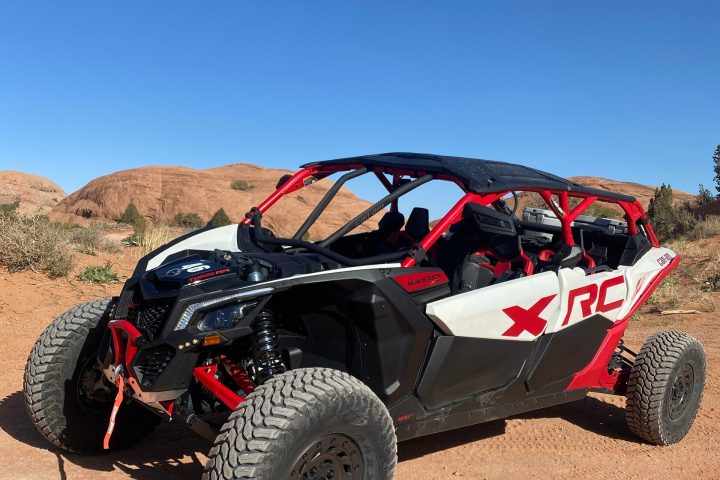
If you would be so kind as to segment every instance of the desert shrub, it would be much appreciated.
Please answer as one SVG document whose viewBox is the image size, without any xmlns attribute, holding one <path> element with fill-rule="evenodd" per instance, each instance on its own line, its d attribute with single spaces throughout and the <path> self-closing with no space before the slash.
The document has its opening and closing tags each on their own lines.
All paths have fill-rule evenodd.
<svg viewBox="0 0 720 480">
<path fill-rule="evenodd" d="M 16 214 L 20 204 L 19 200 L 15 200 L 14 202 L 8 203 L 0 203 L 0 216 L 10 216 Z"/>
<path fill-rule="evenodd" d="M 689 234 L 694 230 L 698 223 L 698 221 L 689 208 L 679 207 L 674 206 L 672 200 L 672 189 L 670 185 L 662 184 L 661 188 L 657 188 L 651 201 L 648 213 L 652 223 L 653 229 L 661 240 L 668 240 Z"/>
<path fill-rule="evenodd" d="M 239 179 L 235 180 L 231 183 L 231 188 L 235 190 L 244 191 L 250 191 L 254 189 L 254 185 L 251 184 L 245 180 Z"/>
<path fill-rule="evenodd" d="M 714 202 L 715 197 L 710 190 L 705 188 L 703 184 L 699 184 L 699 188 L 696 203 L 699 208 L 704 208 Z"/>
<path fill-rule="evenodd" d="M 120 222 L 133 226 L 137 228 L 144 228 L 147 222 L 145 218 L 139 212 L 134 204 L 135 203 L 130 202 L 126 208 L 123 214 L 120 219 Z"/>
<path fill-rule="evenodd" d="M 209 225 L 215 228 L 224 226 L 232 224 L 232 222 L 222 207 L 216 212 L 214 213 L 209 223 Z"/>
<path fill-rule="evenodd" d="M 100 249 L 104 241 L 104 233 L 100 225 L 96 224 L 91 224 L 91 226 L 87 228 L 74 228 L 69 231 L 69 239 L 71 244 L 73 244 L 78 252 L 90 255 L 96 255 L 98 250 Z"/>
<path fill-rule="evenodd" d="M 37 215 L 28 217 L 16 215 L 0 215 L 0 264 L 12 272 L 25 270 L 42 271 L 52 278 L 65 276 L 74 268 L 75 258 L 67 252 L 69 241 L 67 233 L 56 225 L 48 221 L 46 217 Z"/>
<path fill-rule="evenodd" d="M 177 213 L 172 221 L 171 226 L 179 227 L 192 228 L 200 228 L 204 226 L 205 222 L 199 217 L 197 213 Z"/>
<path fill-rule="evenodd" d="M 705 284 L 706 289 L 712 292 L 720 292 L 720 273 L 716 273 L 706 279 Z"/>
<path fill-rule="evenodd" d="M 596 202 L 588 207 L 583 213 L 583 215 L 613 219 L 618 219 L 623 218 L 624 214 L 618 210 L 609 206 L 605 204 Z"/>
<path fill-rule="evenodd" d="M 86 267 L 78 276 L 79 279 L 83 281 L 95 283 L 109 283 L 118 281 L 119 277 L 117 272 L 113 269 L 111 264 L 109 262 L 104 265 L 99 265 Z"/>
</svg>

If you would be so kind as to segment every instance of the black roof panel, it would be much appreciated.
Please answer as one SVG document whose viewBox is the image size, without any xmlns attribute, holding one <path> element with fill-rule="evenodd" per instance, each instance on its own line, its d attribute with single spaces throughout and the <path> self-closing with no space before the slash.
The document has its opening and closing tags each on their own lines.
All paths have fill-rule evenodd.
<svg viewBox="0 0 720 480">
<path fill-rule="evenodd" d="M 527 189 L 541 189 L 564 190 L 631 202 L 636 200 L 632 196 L 586 187 L 557 176 L 530 167 L 504 162 L 461 157 L 402 152 L 376 154 L 308 163 L 304 167 L 312 165 L 358 163 L 368 166 L 393 167 L 423 170 L 429 173 L 444 173 L 458 179 L 467 186 L 468 190 L 477 193 L 486 193 Z"/>
</svg>

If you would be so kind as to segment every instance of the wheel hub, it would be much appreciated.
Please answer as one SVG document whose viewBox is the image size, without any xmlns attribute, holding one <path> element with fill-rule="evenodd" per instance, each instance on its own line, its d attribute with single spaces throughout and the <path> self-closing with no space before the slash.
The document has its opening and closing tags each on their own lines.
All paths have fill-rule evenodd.
<svg viewBox="0 0 720 480">
<path fill-rule="evenodd" d="M 678 371 L 673 381 L 669 405 L 669 415 L 671 419 L 676 419 L 683 415 L 692 396 L 694 387 L 694 370 L 690 364 L 686 362 Z"/>
<path fill-rule="evenodd" d="M 290 480 L 357 480 L 363 478 L 363 460 L 361 451 L 357 443 L 348 436 L 340 434 L 330 434 L 321 438 L 306 450 L 296 463 L 290 473 Z"/>
<path fill-rule="evenodd" d="M 89 413 L 98 416 L 103 416 L 108 409 L 112 399 L 112 391 L 106 380 L 101 368 L 95 358 L 92 356 L 84 362 L 81 370 L 77 385 L 77 394 L 81 406 Z"/>
</svg>

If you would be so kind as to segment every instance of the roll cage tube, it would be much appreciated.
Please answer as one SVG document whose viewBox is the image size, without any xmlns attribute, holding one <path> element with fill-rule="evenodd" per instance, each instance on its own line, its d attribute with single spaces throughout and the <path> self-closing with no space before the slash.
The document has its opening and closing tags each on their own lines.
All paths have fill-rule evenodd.
<svg viewBox="0 0 720 480">
<path fill-rule="evenodd" d="M 292 239 L 298 240 L 302 238 L 309 229 L 324 211 L 340 189 L 347 181 L 360 176 L 368 172 L 368 168 L 364 167 L 345 174 L 332 186 L 318 204 L 313 210 L 305 221 L 292 237 Z"/>
<path fill-rule="evenodd" d="M 638 234 L 638 224 L 642 225 L 647 237 L 654 247 L 658 247 L 659 243 L 650 225 L 647 221 L 647 216 L 638 200 L 631 202 L 578 193 L 571 196 L 582 199 L 579 204 L 572 209 L 569 208 L 569 192 L 563 191 L 528 189 L 523 191 L 532 191 L 538 193 L 545 201 L 548 206 L 556 215 L 562 226 L 563 241 L 570 245 L 575 245 L 572 233 L 572 224 L 582 212 L 598 200 L 619 205 L 624 211 L 630 235 Z M 461 219 L 463 210 L 466 204 L 473 203 L 486 206 L 501 199 L 510 192 L 489 193 L 484 195 L 467 192 L 420 242 L 415 252 L 403 261 L 401 266 L 407 268 L 415 266 L 417 262 L 418 252 L 427 252 L 444 233 L 455 223 Z M 559 206 L 553 199 L 553 194 L 558 195 L 560 201 Z"/>
<path fill-rule="evenodd" d="M 396 199 L 433 179 L 430 173 L 425 175 L 398 187 L 382 199 L 368 208 L 348 222 L 342 227 L 330 236 L 318 244 L 320 247 L 327 247 L 341 237 L 366 221 Z"/>
<path fill-rule="evenodd" d="M 256 238 L 266 243 L 305 248 L 347 265 L 362 265 L 374 261 L 384 261 L 401 258 L 403 255 L 410 254 L 402 263 L 402 267 L 411 267 L 417 264 L 418 251 L 426 251 L 457 221 L 461 218 L 464 205 L 471 202 L 486 206 L 504 197 L 509 191 L 481 194 L 467 192 L 467 187 L 456 179 L 443 174 L 426 175 L 411 182 L 397 187 L 391 184 L 383 174 L 400 175 L 412 175 L 416 172 L 392 168 L 373 168 L 373 172 L 391 194 L 357 216 L 319 245 L 295 239 L 279 239 L 267 236 L 255 226 Z M 356 227 L 403 194 L 419 186 L 418 181 L 426 182 L 433 178 L 452 181 L 460 186 L 466 193 L 456 204 L 420 242 L 414 252 L 402 252 L 359 259 L 352 259 L 331 251 L 325 247 Z M 572 234 L 572 224 L 583 211 L 599 200 L 619 205 L 624 211 L 630 235 L 636 235 L 640 230 L 648 238 L 653 246 L 659 246 L 657 238 L 640 203 L 636 200 L 630 201 L 577 192 L 570 195 L 568 191 L 556 189 L 518 188 L 518 190 L 538 193 L 549 207 L 556 215 L 562 226 L 563 241 L 571 246 L 575 244 Z M 255 209 L 262 214 L 283 196 L 338 171 L 353 169 L 348 175 L 360 175 L 357 171 L 367 167 L 361 164 L 350 163 L 334 165 L 317 165 L 309 166 L 297 172 Z M 311 214 L 311 222 L 306 221 L 309 227 L 319 216 L 333 197 L 328 197 L 327 202 L 321 201 L 324 205 L 316 207 Z M 582 199 L 573 209 L 569 208 L 569 197 Z M 241 222 L 246 225 L 254 224 L 251 213 Z M 553 195 L 557 195 L 559 203 L 554 200 Z"/>
</svg>

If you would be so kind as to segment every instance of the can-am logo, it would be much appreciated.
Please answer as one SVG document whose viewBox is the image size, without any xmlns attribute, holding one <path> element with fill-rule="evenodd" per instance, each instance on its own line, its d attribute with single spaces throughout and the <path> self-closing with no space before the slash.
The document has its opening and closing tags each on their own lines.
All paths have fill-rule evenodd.
<svg viewBox="0 0 720 480">
<path fill-rule="evenodd" d="M 658 258 L 657 261 L 660 266 L 663 267 L 667 264 L 668 264 L 672 261 L 672 257 L 669 253 L 665 253 L 665 254 Z"/>
</svg>

